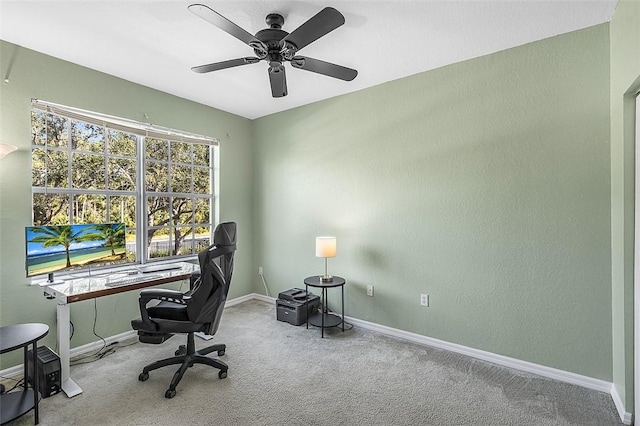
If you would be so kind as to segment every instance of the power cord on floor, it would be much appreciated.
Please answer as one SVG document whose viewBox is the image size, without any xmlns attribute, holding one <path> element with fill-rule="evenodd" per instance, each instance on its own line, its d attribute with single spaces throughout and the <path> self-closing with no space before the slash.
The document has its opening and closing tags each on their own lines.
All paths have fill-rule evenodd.
<svg viewBox="0 0 640 426">
<path fill-rule="evenodd" d="M 123 347 L 130 346 L 137 343 L 137 339 L 133 342 L 124 344 L 118 341 L 109 343 L 101 336 L 97 334 L 96 329 L 98 312 L 97 307 L 97 298 L 94 298 L 94 319 L 92 331 L 95 336 L 102 341 L 102 346 L 93 353 L 81 355 L 73 359 L 69 365 L 73 365 L 89 363 L 97 361 L 116 352 L 117 349 Z M 74 323 L 70 321 L 71 332 L 70 339 L 74 336 L 75 329 Z M 182 280 L 180 286 L 180 290 L 181 292 L 185 280 Z M 56 353 L 58 348 L 56 344 Z"/>
<path fill-rule="evenodd" d="M 128 344 L 120 345 L 118 341 L 109 343 L 101 336 L 97 334 L 96 329 L 98 312 L 97 311 L 97 299 L 94 298 L 94 320 L 92 329 L 94 336 L 98 337 L 102 341 L 102 345 L 99 349 L 92 353 L 74 358 L 70 365 L 74 365 L 94 362 L 114 353 L 118 347 L 122 347 L 131 345 L 137 343 L 137 341 Z"/>
<path fill-rule="evenodd" d="M 75 365 L 77 363 L 83 363 L 81 362 L 77 362 L 82 360 L 99 356 L 96 360 L 95 358 L 94 361 L 103 357 L 99 355 L 108 345 L 105 339 L 96 333 L 97 315 L 97 300 L 98 299 L 94 298 L 94 319 L 93 326 L 92 330 L 94 335 L 99 338 L 102 342 L 102 346 L 95 352 L 91 354 L 82 356 L 75 359 L 75 362 L 72 362 L 71 365 Z M 88 361 L 91 362 L 93 361 Z"/>
<path fill-rule="evenodd" d="M 136 344 L 138 340 L 128 343 L 124 343 L 118 341 L 110 343 L 100 349 L 96 352 L 79 358 L 75 358 L 71 364 L 72 365 L 91 363 L 99 360 L 105 357 L 116 353 L 117 349 L 120 348 L 130 346 Z"/>
<path fill-rule="evenodd" d="M 269 292 L 266 281 L 265 282 L 264 273 L 262 267 L 259 267 L 259 271 L 258 273 L 262 280 L 263 286 L 264 284 L 265 292 L 266 296 L 269 297 Z"/>
<path fill-rule="evenodd" d="M 1 387 L 0 392 L 0 394 L 3 394 L 8 393 L 12 391 L 18 387 L 24 387 L 24 377 L 23 377 L 18 380 L 14 378 L 4 376 L 0 376 L 1 380 L 6 380 L 15 381 L 15 383 L 11 388 L 7 389 L 6 388 L 4 384 L 0 386 Z"/>
</svg>

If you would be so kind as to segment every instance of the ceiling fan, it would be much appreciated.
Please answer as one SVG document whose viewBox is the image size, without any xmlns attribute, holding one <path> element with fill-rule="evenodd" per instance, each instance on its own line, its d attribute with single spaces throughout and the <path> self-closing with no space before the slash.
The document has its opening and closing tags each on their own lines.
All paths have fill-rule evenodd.
<svg viewBox="0 0 640 426">
<path fill-rule="evenodd" d="M 299 50 L 344 24 L 345 20 L 343 15 L 334 8 L 326 7 L 290 33 L 281 29 L 284 19 L 282 15 L 275 13 L 268 14 L 265 20 L 269 28 L 258 31 L 254 36 L 207 6 L 202 4 L 193 4 L 187 7 L 191 12 L 247 44 L 253 49 L 256 56 L 240 58 L 193 67 L 194 72 L 203 73 L 256 63 L 262 60 L 269 62 L 268 73 L 273 97 L 283 97 L 287 95 L 287 89 L 284 63 L 289 62 L 295 68 L 317 73 L 346 81 L 351 81 L 358 75 L 356 70 L 339 65 L 308 57 L 296 55 Z"/>
</svg>

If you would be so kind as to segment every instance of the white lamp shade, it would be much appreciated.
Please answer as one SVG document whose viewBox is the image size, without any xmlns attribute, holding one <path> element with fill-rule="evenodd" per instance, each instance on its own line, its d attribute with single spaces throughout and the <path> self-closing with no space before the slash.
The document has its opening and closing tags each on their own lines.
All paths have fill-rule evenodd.
<svg viewBox="0 0 640 426">
<path fill-rule="evenodd" d="M 326 258 L 331 257 L 335 257 L 337 252 L 337 248 L 336 237 L 324 236 L 326 237 L 316 237 L 316 257 L 321 257 Z"/>
<path fill-rule="evenodd" d="M 17 148 L 15 146 L 3 143 L 0 143 L 0 158 L 2 158 L 8 154 L 18 149 Z"/>
</svg>

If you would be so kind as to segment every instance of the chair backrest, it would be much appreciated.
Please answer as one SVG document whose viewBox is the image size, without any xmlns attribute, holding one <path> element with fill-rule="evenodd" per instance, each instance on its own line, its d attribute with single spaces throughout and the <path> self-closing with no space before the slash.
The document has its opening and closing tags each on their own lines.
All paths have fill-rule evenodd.
<svg viewBox="0 0 640 426">
<path fill-rule="evenodd" d="M 200 276 L 190 291 L 191 299 L 187 306 L 187 311 L 190 321 L 197 323 L 207 323 L 207 334 L 211 335 L 216 332 L 222 315 L 232 276 L 235 250 L 236 250 L 236 222 L 226 222 L 218 225 L 214 233 L 214 244 L 199 253 Z"/>
</svg>

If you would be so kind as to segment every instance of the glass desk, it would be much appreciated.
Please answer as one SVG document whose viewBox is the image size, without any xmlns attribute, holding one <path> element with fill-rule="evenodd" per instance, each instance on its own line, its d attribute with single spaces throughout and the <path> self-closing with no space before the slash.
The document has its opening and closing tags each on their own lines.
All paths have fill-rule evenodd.
<svg viewBox="0 0 640 426">
<path fill-rule="evenodd" d="M 61 365 L 61 388 L 69 398 L 82 393 L 82 389 L 70 378 L 70 304 L 76 302 L 168 283 L 189 279 L 194 272 L 199 272 L 199 265 L 185 262 L 177 262 L 180 268 L 161 271 L 155 271 L 147 274 L 138 272 L 134 267 L 120 270 L 115 270 L 111 273 L 92 277 L 87 277 L 67 280 L 59 284 L 46 285 L 43 292 L 57 300 L 57 341 Z"/>
</svg>

